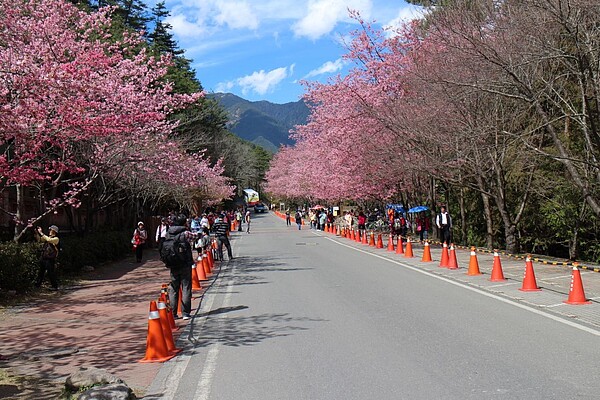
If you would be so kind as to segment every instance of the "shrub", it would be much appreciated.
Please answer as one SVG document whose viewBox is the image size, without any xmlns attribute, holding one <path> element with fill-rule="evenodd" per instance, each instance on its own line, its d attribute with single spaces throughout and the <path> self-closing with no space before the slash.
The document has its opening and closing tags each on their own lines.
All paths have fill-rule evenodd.
<svg viewBox="0 0 600 400">
<path fill-rule="evenodd" d="M 131 232 L 111 232 L 107 231 L 87 234 L 86 236 L 61 236 L 61 244 L 62 250 L 58 256 L 59 272 L 64 276 L 71 277 L 76 276 L 84 265 L 90 265 L 94 266 L 109 261 L 119 260 L 131 252 Z M 37 274 L 42 245 L 38 243 L 23 243 L 5 242 L 0 244 L 0 290 L 15 290 L 23 293 L 32 287 Z"/>
</svg>

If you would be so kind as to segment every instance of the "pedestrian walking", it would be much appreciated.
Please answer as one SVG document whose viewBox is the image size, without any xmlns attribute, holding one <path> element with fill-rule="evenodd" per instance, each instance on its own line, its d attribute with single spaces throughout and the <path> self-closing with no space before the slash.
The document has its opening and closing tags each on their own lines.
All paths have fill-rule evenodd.
<svg viewBox="0 0 600 400">
<path fill-rule="evenodd" d="M 186 228 L 186 218 L 183 214 L 174 218 L 173 223 L 169 228 L 162 247 L 161 258 L 166 265 L 170 270 L 170 278 L 169 295 L 170 301 L 173 306 L 173 312 L 175 320 L 179 318 L 177 313 L 179 301 L 181 302 L 182 316 L 184 320 L 190 319 L 192 286 L 191 282 L 192 274 L 192 266 L 194 262 L 190 243 L 194 241 L 199 234 L 193 233 Z M 179 291 L 181 287 L 181 299 L 179 296 Z"/>
<path fill-rule="evenodd" d="M 428 215 L 426 216 L 424 212 L 421 212 L 415 221 L 417 233 L 418 231 L 420 238 L 421 243 L 422 242 L 428 239 L 428 232 L 430 229 L 430 219 Z"/>
<path fill-rule="evenodd" d="M 43 244 L 41 257 L 39 263 L 38 275 L 35 284 L 36 288 L 40 288 L 46 274 L 47 273 L 53 290 L 58 290 L 58 283 L 56 275 L 56 261 L 59 251 L 59 246 L 60 240 L 58 236 L 59 228 L 55 225 L 51 225 L 49 228 L 49 234 L 45 235 L 42 228 L 38 226 L 37 231 L 39 239 Z"/>
<path fill-rule="evenodd" d="M 291 214 L 289 209 L 287 209 L 285 213 L 286 219 L 286 224 L 287 226 L 291 226 Z"/>
<path fill-rule="evenodd" d="M 217 253 L 220 260 L 224 260 L 223 251 L 223 244 L 227 249 L 229 260 L 233 259 L 231 244 L 227 235 L 228 229 L 228 224 L 224 220 L 222 216 L 218 216 L 213 225 L 213 231 L 215 234 L 217 241 Z"/>
<path fill-rule="evenodd" d="M 295 215 L 295 221 L 298 226 L 298 230 L 301 230 L 302 220 L 302 215 L 300 211 L 298 209 Z"/>
<path fill-rule="evenodd" d="M 445 243 L 450 244 L 452 240 L 452 236 L 451 232 L 452 226 L 452 220 L 450 215 L 447 211 L 445 206 L 441 206 L 440 211 L 436 218 L 436 225 L 440 231 L 440 240 Z"/>
<path fill-rule="evenodd" d="M 247 209 L 244 219 L 247 225 L 247 232 L 249 235 L 250 231 L 250 227 L 251 217 L 249 209 L 248 211 Z"/>
<path fill-rule="evenodd" d="M 136 260 L 139 264 L 142 260 L 143 252 L 148 236 L 145 227 L 144 223 L 141 221 L 139 221 L 136 229 L 135 229 L 133 234 L 132 243 L 135 249 L 136 256 Z"/>
<path fill-rule="evenodd" d="M 169 226 L 167 218 L 163 217 L 161 219 L 161 224 L 157 227 L 155 237 L 155 241 L 156 241 L 159 253 L 160 254 L 161 249 L 167 233 Z"/>
<path fill-rule="evenodd" d="M 238 226 L 238 232 L 242 232 L 242 226 L 243 216 L 242 212 L 238 209 L 236 212 L 236 219 Z"/>
</svg>

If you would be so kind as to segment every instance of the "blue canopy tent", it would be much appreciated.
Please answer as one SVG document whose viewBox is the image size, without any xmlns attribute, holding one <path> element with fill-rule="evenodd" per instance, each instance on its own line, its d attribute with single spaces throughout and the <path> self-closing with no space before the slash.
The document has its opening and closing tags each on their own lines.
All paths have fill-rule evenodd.
<svg viewBox="0 0 600 400">
<path fill-rule="evenodd" d="M 425 206 L 417 206 L 410 208 L 408 212 L 411 213 L 416 213 L 429 210 L 429 207 Z"/>
<path fill-rule="evenodd" d="M 386 207 L 386 209 L 392 209 L 396 212 L 401 213 L 405 213 L 405 210 L 402 204 L 387 204 Z"/>
</svg>

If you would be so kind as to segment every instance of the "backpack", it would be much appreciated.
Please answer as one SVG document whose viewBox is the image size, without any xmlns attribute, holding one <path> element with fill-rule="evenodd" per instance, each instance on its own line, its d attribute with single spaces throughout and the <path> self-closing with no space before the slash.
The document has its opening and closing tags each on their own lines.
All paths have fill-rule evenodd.
<svg viewBox="0 0 600 400">
<path fill-rule="evenodd" d="M 58 255 L 59 251 L 58 247 L 50 243 L 46 242 L 43 247 L 42 252 L 42 258 L 45 259 L 56 259 Z"/>
<path fill-rule="evenodd" d="M 182 240 L 182 233 L 174 236 L 167 232 L 165 239 L 160 250 L 160 258 L 167 267 L 181 266 L 186 264 L 188 260 L 188 254 L 185 240 Z"/>
</svg>

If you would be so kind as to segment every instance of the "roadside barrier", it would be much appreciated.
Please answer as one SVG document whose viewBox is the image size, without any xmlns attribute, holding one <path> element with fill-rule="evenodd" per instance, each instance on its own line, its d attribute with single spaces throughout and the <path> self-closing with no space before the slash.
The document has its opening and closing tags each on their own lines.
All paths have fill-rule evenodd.
<svg viewBox="0 0 600 400">
<path fill-rule="evenodd" d="M 504 277 L 499 254 L 495 249 L 494 253 L 494 257 L 492 271 L 490 281 L 495 282 L 504 281 L 508 280 Z"/>
<path fill-rule="evenodd" d="M 182 351 L 176 347 L 169 321 L 167 307 L 163 300 L 159 298 L 157 305 L 158 310 L 163 334 L 167 347 L 169 354 L 176 354 Z"/>
<path fill-rule="evenodd" d="M 423 255 L 421 261 L 424 262 L 431 262 L 433 261 L 431 255 L 430 246 L 428 242 L 426 240 L 424 243 Z M 401 237 L 399 237 L 399 245 L 401 245 Z"/>
<path fill-rule="evenodd" d="M 179 329 L 179 327 L 175 324 L 174 315 L 173 317 L 172 307 L 170 306 L 170 302 L 169 298 L 168 293 L 162 293 L 162 291 L 159 298 L 164 302 L 167 307 L 168 321 L 170 327 L 172 332 L 180 330 Z"/>
<path fill-rule="evenodd" d="M 381 249 L 384 247 L 383 244 L 382 239 L 382 235 L 380 234 L 378 234 L 376 248 Z"/>
<path fill-rule="evenodd" d="M 404 254 L 403 243 L 403 241 L 402 236 L 398 236 L 398 240 L 396 248 L 396 254 Z"/>
<path fill-rule="evenodd" d="M 577 266 L 578 265 L 574 265 L 572 271 L 572 275 L 570 289 L 568 299 L 563 303 L 574 305 L 580 305 L 589 304 L 592 302 L 586 299 L 584 291 L 580 272 Z"/>
<path fill-rule="evenodd" d="M 388 251 L 393 252 L 395 251 L 393 239 L 393 235 L 391 233 L 388 238 L 387 252 Z"/>
<path fill-rule="evenodd" d="M 169 353 L 163 333 L 156 301 L 150 301 L 150 308 L 148 320 L 148 328 L 146 348 L 146 353 L 144 358 L 138 361 L 141 363 L 163 362 L 172 358 L 176 355 Z"/>
<path fill-rule="evenodd" d="M 404 257 L 409 258 L 410 258 L 414 257 L 410 237 L 408 237 L 406 241 L 406 245 L 405 250 Z"/>
<path fill-rule="evenodd" d="M 541 290 L 537 285 L 532 261 L 529 254 L 526 258 L 526 266 L 522 286 L 519 290 L 522 291 L 539 291 Z"/>
<path fill-rule="evenodd" d="M 447 244 L 445 241 L 443 244 L 441 258 L 439 265 L 439 267 L 446 268 L 448 267 L 448 260 L 449 258 Z"/>
<path fill-rule="evenodd" d="M 459 269 L 458 265 L 457 258 L 454 245 L 453 243 L 450 244 L 447 268 L 452 270 Z"/>
<path fill-rule="evenodd" d="M 468 270 L 467 275 L 472 276 L 481 275 L 481 274 L 476 253 L 476 249 L 475 247 L 471 247 L 470 258 L 469 266 Z"/>
<path fill-rule="evenodd" d="M 192 285 L 192 290 L 195 291 L 202 290 L 201 284 L 200 284 L 198 272 L 199 269 L 203 269 L 201 262 L 198 261 L 192 265 L 192 272 L 191 277 L 192 277 L 191 281 Z M 200 268 L 197 268 L 199 264 Z"/>
</svg>

